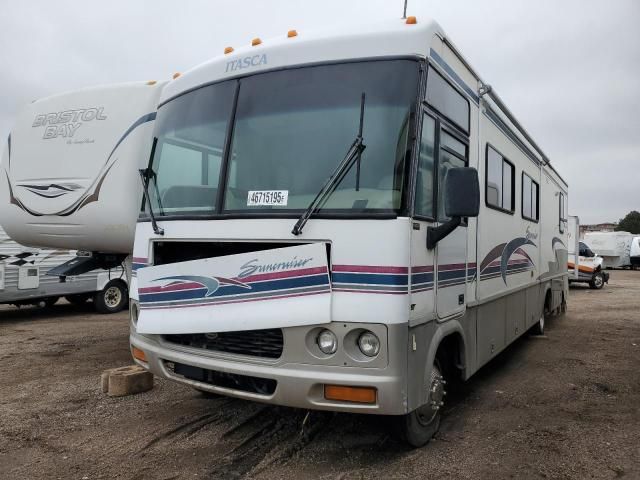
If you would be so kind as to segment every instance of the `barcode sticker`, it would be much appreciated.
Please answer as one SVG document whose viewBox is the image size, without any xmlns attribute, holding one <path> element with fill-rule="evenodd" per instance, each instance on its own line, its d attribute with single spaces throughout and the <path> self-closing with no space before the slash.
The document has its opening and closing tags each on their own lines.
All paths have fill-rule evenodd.
<svg viewBox="0 0 640 480">
<path fill-rule="evenodd" d="M 287 206 L 288 200 L 288 190 L 268 190 L 264 191 L 248 191 L 247 206 Z"/>
</svg>

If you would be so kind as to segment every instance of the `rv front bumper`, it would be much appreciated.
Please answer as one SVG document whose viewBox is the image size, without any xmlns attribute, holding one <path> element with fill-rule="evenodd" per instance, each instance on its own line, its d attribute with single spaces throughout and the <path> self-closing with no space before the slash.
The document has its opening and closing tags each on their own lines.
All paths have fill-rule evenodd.
<svg viewBox="0 0 640 480">
<path fill-rule="evenodd" d="M 157 376 L 185 384 L 197 389 L 234 397 L 277 405 L 309 409 L 389 415 L 398 415 L 407 413 L 406 345 L 407 325 L 357 325 L 340 323 L 341 328 L 373 328 L 378 333 L 384 330 L 379 358 L 359 365 L 350 357 L 340 355 L 340 351 L 330 358 L 315 358 L 311 355 L 306 355 L 305 347 L 288 345 L 286 341 L 296 337 L 296 330 L 308 330 L 313 327 L 292 327 L 293 335 L 285 334 L 285 345 L 281 358 L 272 361 L 208 351 L 167 343 L 161 335 L 141 335 L 132 330 L 130 337 L 131 346 L 144 351 L 146 362 L 134 359 L 139 364 Z M 368 403 L 325 399 L 325 389 L 327 385 L 336 386 L 375 388 L 375 401 Z M 249 383 L 257 388 L 244 388 L 237 379 L 255 379 Z M 225 381 L 212 381 L 219 378 Z"/>
</svg>

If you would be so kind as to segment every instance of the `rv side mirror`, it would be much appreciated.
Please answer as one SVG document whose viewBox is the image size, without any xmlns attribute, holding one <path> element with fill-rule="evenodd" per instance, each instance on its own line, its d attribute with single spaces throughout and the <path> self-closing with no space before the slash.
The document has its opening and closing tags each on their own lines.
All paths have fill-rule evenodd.
<svg viewBox="0 0 640 480">
<path fill-rule="evenodd" d="M 478 173 L 475 168 L 462 167 L 448 170 L 445 180 L 445 212 L 448 217 L 477 217 L 479 212 L 480 197 Z"/>
<path fill-rule="evenodd" d="M 477 217 L 479 212 L 480 199 L 478 174 L 476 169 L 467 167 L 453 168 L 448 171 L 445 180 L 445 214 L 452 219 L 437 227 L 429 227 L 427 230 L 427 249 L 433 249 L 439 241 L 443 239 L 456 229 L 462 222 L 463 217 Z"/>
</svg>

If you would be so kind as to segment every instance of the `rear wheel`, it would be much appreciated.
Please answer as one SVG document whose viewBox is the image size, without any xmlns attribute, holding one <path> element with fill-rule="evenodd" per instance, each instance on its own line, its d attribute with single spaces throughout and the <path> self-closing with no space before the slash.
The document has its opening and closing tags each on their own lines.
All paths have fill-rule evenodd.
<svg viewBox="0 0 640 480">
<path fill-rule="evenodd" d="M 545 315 L 543 314 L 538 321 L 538 322 L 533 325 L 530 330 L 531 334 L 536 335 L 544 335 L 545 325 Z"/>
<path fill-rule="evenodd" d="M 123 309 L 127 303 L 127 289 L 125 283 L 119 280 L 109 281 L 102 291 L 96 292 L 94 299 L 94 304 L 97 311 L 104 314 L 115 313 Z"/>
<path fill-rule="evenodd" d="M 441 409 L 444 404 L 445 388 L 446 382 L 437 359 L 433 364 L 429 385 L 425 386 L 428 390 L 427 403 L 408 414 L 397 419 L 399 423 L 399 433 L 402 439 L 414 447 L 421 447 L 428 443 L 437 432 L 439 428 L 441 416 Z"/>
<path fill-rule="evenodd" d="M 604 284 L 604 277 L 602 272 L 596 272 L 593 276 L 591 281 L 589 283 L 590 288 L 593 289 L 599 289 L 603 288 Z"/>
</svg>

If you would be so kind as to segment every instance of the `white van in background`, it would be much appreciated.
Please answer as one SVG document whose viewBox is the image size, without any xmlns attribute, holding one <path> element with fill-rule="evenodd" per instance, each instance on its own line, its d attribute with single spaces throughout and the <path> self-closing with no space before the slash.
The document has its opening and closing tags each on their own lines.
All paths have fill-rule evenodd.
<svg viewBox="0 0 640 480">
<path fill-rule="evenodd" d="M 63 277 L 49 274 L 63 262 L 76 260 L 76 252 L 64 249 L 46 249 L 26 247 L 11 240 L 1 228 L 0 230 L 0 304 L 52 306 L 62 297 L 74 304 L 83 304 L 92 299 L 96 309 L 99 313 L 114 313 L 124 309 L 128 302 L 128 284 L 123 266 L 108 270 L 97 270 L 79 275 Z"/>
<path fill-rule="evenodd" d="M 635 236 L 632 241 L 630 249 L 630 264 L 632 269 L 636 269 L 636 268 L 640 267 L 640 236 Z"/>
</svg>

